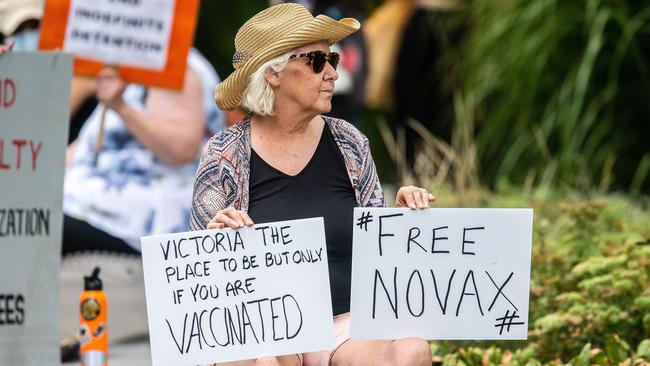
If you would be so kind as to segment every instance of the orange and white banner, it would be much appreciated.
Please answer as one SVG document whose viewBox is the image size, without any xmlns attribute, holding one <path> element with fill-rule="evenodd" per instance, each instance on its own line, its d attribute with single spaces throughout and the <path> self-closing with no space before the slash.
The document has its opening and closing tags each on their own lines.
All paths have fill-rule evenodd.
<svg viewBox="0 0 650 366">
<path fill-rule="evenodd" d="M 121 77 L 126 81 L 147 85 L 178 89 L 182 87 L 186 63 L 187 52 L 193 41 L 197 15 L 199 0 L 48 0 L 45 9 L 39 48 L 43 50 L 60 49 L 75 55 L 74 74 L 95 76 L 106 65 L 118 67 Z"/>
</svg>

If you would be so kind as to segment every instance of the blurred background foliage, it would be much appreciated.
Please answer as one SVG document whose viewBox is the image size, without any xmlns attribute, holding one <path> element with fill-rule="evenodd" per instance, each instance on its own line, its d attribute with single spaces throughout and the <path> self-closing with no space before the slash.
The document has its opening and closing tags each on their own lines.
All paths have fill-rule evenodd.
<svg viewBox="0 0 650 366">
<path fill-rule="evenodd" d="M 234 38 L 237 31 L 241 25 L 253 15 L 262 10 L 268 6 L 268 0 L 255 0 L 237 1 L 215 0 L 203 0 L 201 3 L 195 41 L 195 45 L 215 67 L 222 79 L 226 77 L 233 71 L 232 62 L 232 56 L 234 52 Z"/>
<path fill-rule="evenodd" d="M 650 5 L 649 1 L 601 0 L 571 1 L 543 0 L 507 1 L 473 0 L 468 7 L 469 15 L 468 35 L 461 47 L 460 73 L 463 80 L 461 93 L 475 117 L 477 153 L 479 157 L 482 177 L 492 185 L 504 179 L 510 182 L 523 182 L 528 179 L 576 189 L 622 189 L 637 193 L 643 188 L 647 193 L 650 158 L 650 103 L 646 102 L 650 91 Z"/>
</svg>

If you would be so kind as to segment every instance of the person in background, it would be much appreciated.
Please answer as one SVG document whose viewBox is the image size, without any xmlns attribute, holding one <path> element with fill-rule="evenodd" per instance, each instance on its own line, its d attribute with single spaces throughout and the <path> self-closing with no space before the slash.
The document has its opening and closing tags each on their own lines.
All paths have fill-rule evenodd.
<svg viewBox="0 0 650 366">
<path fill-rule="evenodd" d="M 12 44 L 7 45 L 0 43 L 0 55 L 8 52 L 11 51 L 11 47 L 14 45 Z"/>
<path fill-rule="evenodd" d="M 245 119 L 210 139 L 204 148 L 195 181 L 191 220 L 191 230 L 231 227 L 235 229 L 256 223 L 316 217 L 324 218 L 336 342 L 336 349 L 305 354 L 263 358 L 227 364 L 232 365 L 394 365 L 422 366 L 431 364 L 431 352 L 427 341 L 417 338 L 391 340 L 349 340 L 353 207 L 385 207 L 384 196 L 369 149 L 368 139 L 348 122 L 321 115 L 330 111 L 340 56 L 330 50 L 330 46 L 358 30 L 360 25 L 356 19 L 345 18 L 338 21 L 323 15 L 315 17 L 302 5 L 291 3 L 273 6 L 255 15 L 241 27 L 235 38 L 236 51 L 233 57 L 234 72 L 216 87 L 216 103 L 223 111 L 241 107 L 250 112 Z M 436 199 L 426 189 L 411 186 L 398 189 L 396 200 L 397 206 L 423 209 Z"/>
<path fill-rule="evenodd" d="M 361 127 L 362 116 L 365 106 L 365 87 L 368 70 L 367 59 L 367 48 L 363 32 L 355 32 L 331 47 L 333 51 L 340 53 L 341 59 L 337 72 L 339 76 L 332 100 L 332 110 L 334 114 L 326 114 L 328 115 L 346 120 L 357 127 Z M 365 15 L 363 9 L 366 4 L 358 0 L 319 0 L 314 3 L 314 13 L 324 14 L 336 20 L 346 17 L 352 17 L 363 22 Z"/>
<path fill-rule="evenodd" d="M 43 15 L 43 0 L 0 0 L 0 52 L 11 50 L 14 52 L 32 52 L 37 50 L 39 39 L 39 30 L 40 20 Z"/>
<path fill-rule="evenodd" d="M 418 145 L 423 143 L 420 135 L 409 124 L 409 120 L 413 119 L 421 124 L 437 137 L 451 145 L 453 124 L 456 118 L 454 111 L 453 90 L 459 90 L 459 76 L 457 55 L 449 51 L 453 45 L 458 44 L 463 37 L 463 29 L 462 25 L 466 23 L 465 8 L 460 0 L 413 0 L 412 12 L 405 26 L 397 52 L 392 85 L 394 100 L 394 129 L 404 129 L 406 144 L 406 158 L 409 165 L 413 165 Z"/>
<path fill-rule="evenodd" d="M 186 71 L 182 90 L 178 91 L 125 83 L 113 69 L 106 68 L 98 75 L 96 83 L 96 97 L 100 103 L 85 123 L 76 141 L 69 146 L 69 165 L 66 170 L 64 186 L 64 213 L 63 254 L 86 251 L 103 251 L 136 254 L 140 253 L 140 237 L 153 234 L 186 231 L 189 224 L 190 205 L 192 193 L 192 179 L 196 171 L 199 153 L 205 139 L 223 128 L 223 113 L 217 109 L 212 100 L 214 85 L 218 84 L 219 78 L 210 64 L 198 51 L 191 49 L 188 54 Z M 104 112 L 105 130 L 99 144 L 100 122 Z"/>
</svg>

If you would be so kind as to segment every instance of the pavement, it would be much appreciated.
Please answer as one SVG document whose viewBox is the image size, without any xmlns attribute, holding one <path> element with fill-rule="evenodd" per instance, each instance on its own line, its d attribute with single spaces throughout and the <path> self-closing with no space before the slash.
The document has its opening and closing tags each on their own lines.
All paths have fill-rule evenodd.
<svg viewBox="0 0 650 366">
<path fill-rule="evenodd" d="M 148 339 L 145 341 L 140 341 L 112 344 L 109 349 L 109 355 L 108 362 L 110 366 L 134 366 L 151 365 L 151 357 Z M 79 361 L 67 362 L 61 365 L 72 365 L 79 366 Z"/>
</svg>

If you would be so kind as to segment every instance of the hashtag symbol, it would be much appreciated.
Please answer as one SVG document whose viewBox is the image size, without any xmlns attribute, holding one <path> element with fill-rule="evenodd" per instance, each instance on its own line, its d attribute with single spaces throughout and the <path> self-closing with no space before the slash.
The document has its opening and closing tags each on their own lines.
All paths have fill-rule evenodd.
<svg viewBox="0 0 650 366">
<path fill-rule="evenodd" d="M 373 219 L 370 213 L 371 212 L 366 212 L 362 213 L 360 218 L 357 221 L 357 226 L 361 229 L 365 230 L 367 233 L 368 228 L 368 224 L 373 221 Z"/>
<path fill-rule="evenodd" d="M 514 320 L 520 318 L 517 314 L 517 311 L 514 311 L 510 316 L 509 311 L 510 310 L 507 310 L 504 316 L 496 319 L 497 322 L 501 322 L 494 325 L 495 327 L 500 328 L 499 333 L 499 335 L 501 335 L 503 331 L 504 328 L 507 327 L 507 332 L 509 332 L 512 325 L 522 325 L 526 323 L 522 322 L 514 322 Z"/>
</svg>

